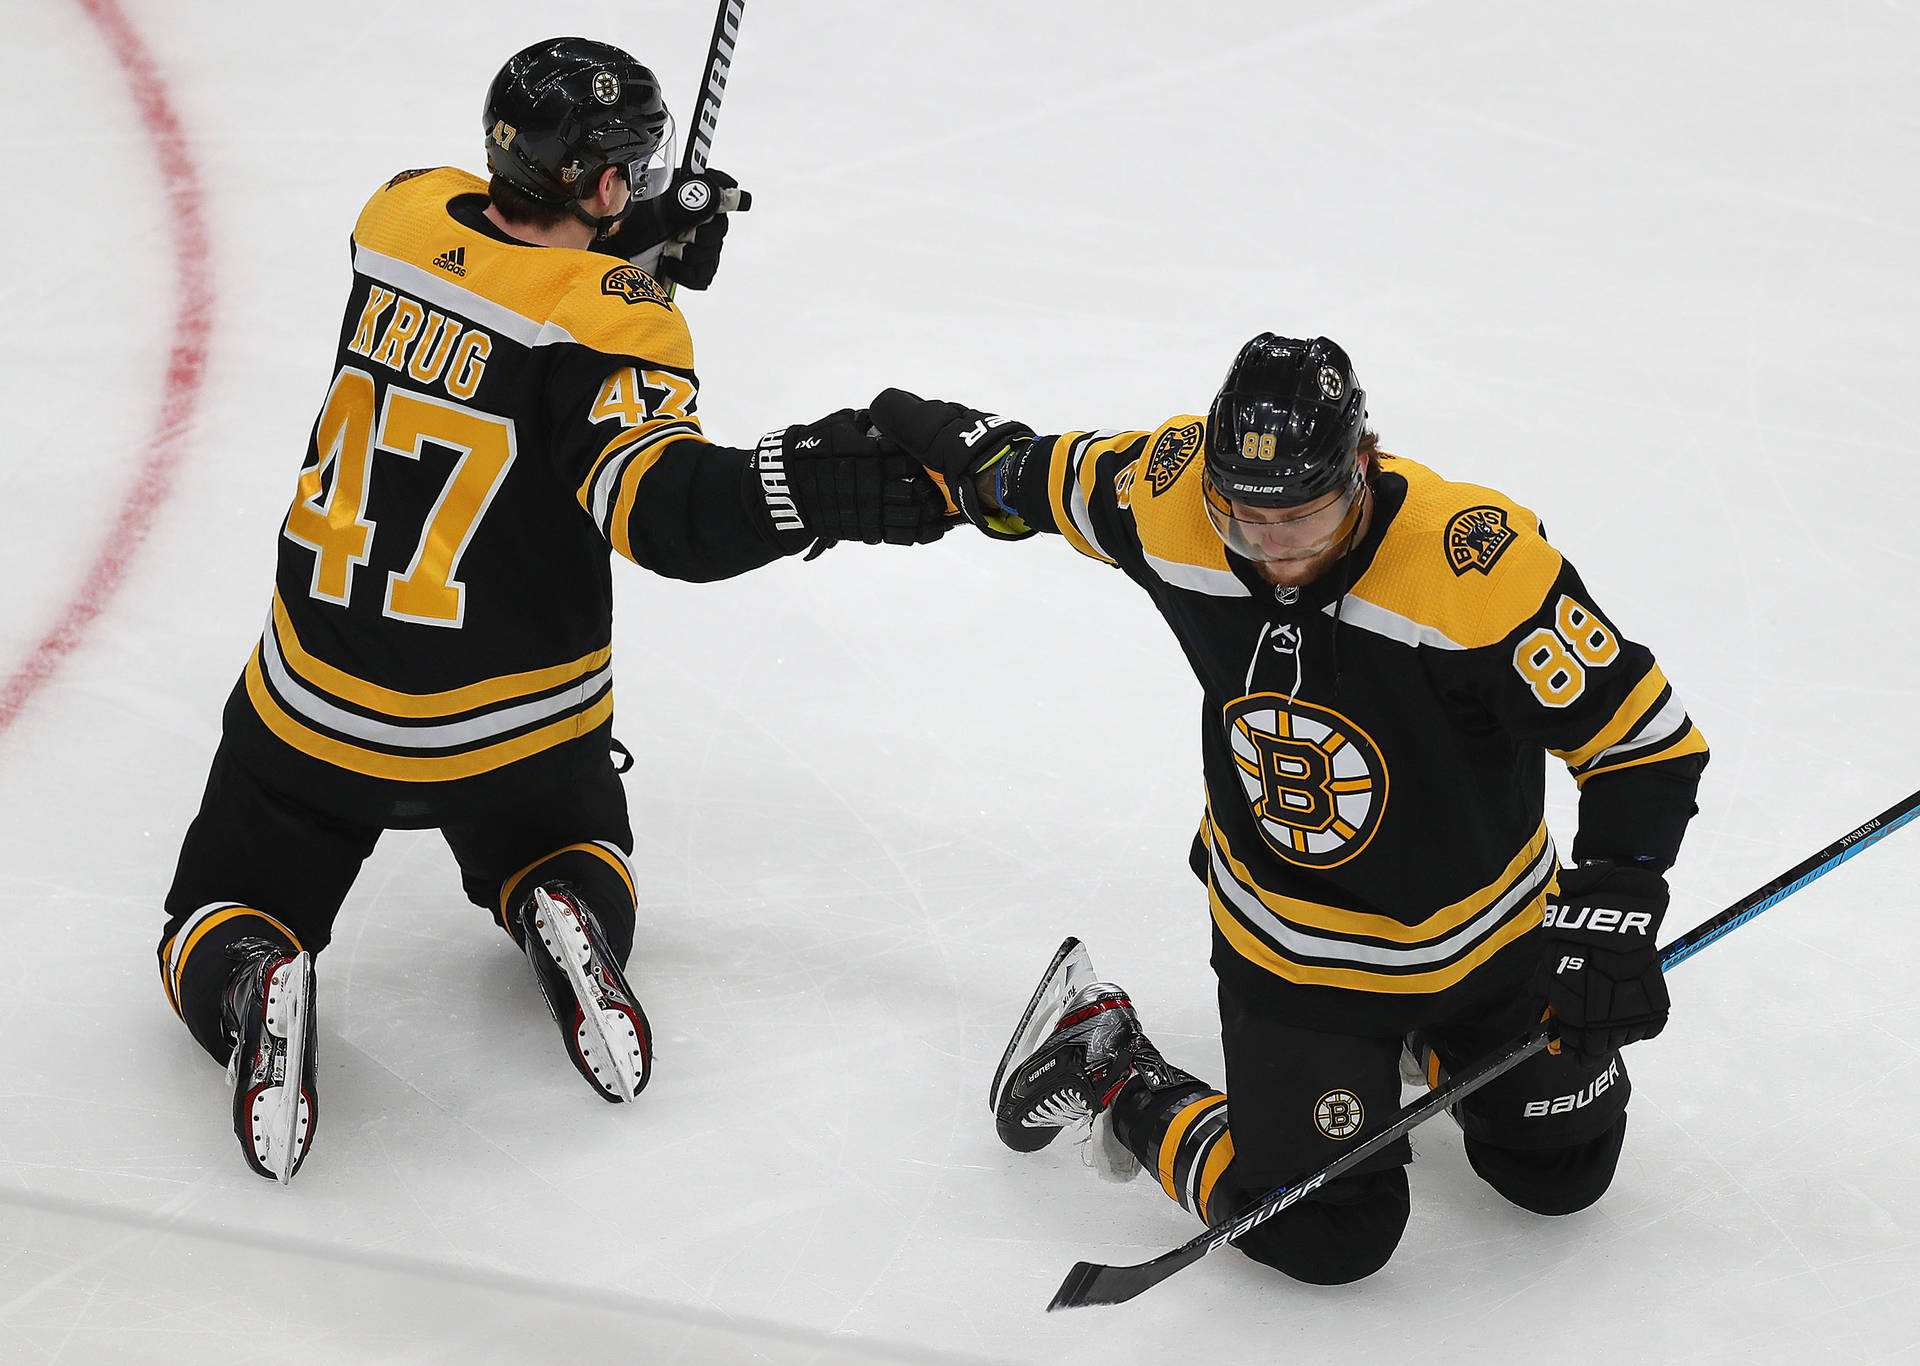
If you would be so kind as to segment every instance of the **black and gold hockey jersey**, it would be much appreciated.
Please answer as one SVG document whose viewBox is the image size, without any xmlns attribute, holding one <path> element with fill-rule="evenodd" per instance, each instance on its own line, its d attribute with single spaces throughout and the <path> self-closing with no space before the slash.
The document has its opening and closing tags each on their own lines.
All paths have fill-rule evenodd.
<svg viewBox="0 0 1920 1366">
<path fill-rule="evenodd" d="M 331 381 L 281 534 L 275 590 L 265 631 L 226 708 L 227 736 L 245 762 L 315 804 L 373 824 L 433 824 L 606 760 L 612 704 L 610 547 L 650 570 L 695 581 L 732 576 L 778 557 L 743 495 L 750 453 L 711 446 L 700 431 L 690 334 L 664 289 L 643 271 L 601 253 L 520 244 L 485 219 L 485 182 L 457 169 L 405 172 L 373 194 L 351 234 L 353 278 Z"/>
<path fill-rule="evenodd" d="M 1662 870 L 1672 862 L 1688 819 L 1707 746 L 1649 652 L 1620 632 L 1527 510 L 1488 488 L 1449 482 L 1412 461 L 1384 456 L 1372 484 L 1375 504 L 1366 535 L 1322 580 L 1302 589 L 1276 589 L 1224 546 L 1202 504 L 1204 419 L 1182 415 L 1153 432 L 1075 433 L 1039 438 L 1007 472 L 1006 502 L 1035 528 L 1057 531 L 1082 553 L 1118 567 L 1149 594 L 1177 636 L 1203 688 L 1202 746 L 1208 803 L 1193 859 L 1210 892 L 1216 971 L 1263 1012 L 1308 1027 L 1348 1033 L 1395 1033 L 1519 986 L 1529 971 L 1556 855 L 1544 818 L 1544 754 L 1566 763 L 1582 791 L 1575 857 L 1643 858 Z"/>
</svg>

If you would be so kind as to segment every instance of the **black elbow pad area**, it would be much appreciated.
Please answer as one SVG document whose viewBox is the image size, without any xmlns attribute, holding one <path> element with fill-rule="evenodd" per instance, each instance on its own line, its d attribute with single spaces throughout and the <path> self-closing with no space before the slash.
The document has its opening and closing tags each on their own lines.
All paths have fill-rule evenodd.
<svg viewBox="0 0 1920 1366">
<path fill-rule="evenodd" d="M 1604 859 L 1641 865 L 1661 874 L 1674 864 L 1688 824 L 1697 811 L 1695 795 L 1709 755 L 1701 753 L 1591 777 L 1582 791 L 1579 807 L 1579 826 L 1572 850 L 1573 863 Z"/>
</svg>

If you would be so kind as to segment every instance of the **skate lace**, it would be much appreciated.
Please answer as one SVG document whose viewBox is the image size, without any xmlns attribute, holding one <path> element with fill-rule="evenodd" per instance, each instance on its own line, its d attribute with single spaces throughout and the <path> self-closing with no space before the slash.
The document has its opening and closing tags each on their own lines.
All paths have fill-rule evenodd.
<svg viewBox="0 0 1920 1366">
<path fill-rule="evenodd" d="M 1063 1091 L 1049 1094 L 1031 1108 L 1023 1123 L 1028 1127 L 1064 1127 L 1092 1116 L 1090 1108 L 1080 1096 L 1073 1092 Z"/>
</svg>

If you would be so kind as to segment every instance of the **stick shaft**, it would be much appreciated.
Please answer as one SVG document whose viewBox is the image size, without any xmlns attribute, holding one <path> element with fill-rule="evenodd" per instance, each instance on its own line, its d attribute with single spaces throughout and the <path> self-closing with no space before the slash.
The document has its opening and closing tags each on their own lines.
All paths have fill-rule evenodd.
<svg viewBox="0 0 1920 1366">
<path fill-rule="evenodd" d="M 683 168 L 695 173 L 705 170 L 708 164 L 713 133 L 730 68 L 745 0 L 721 0 L 717 13 L 704 67 L 700 97 L 682 160 Z"/>
<path fill-rule="evenodd" d="M 1124 1302 L 1272 1217 L 1441 1111 L 1450 1107 L 1547 1046 L 1551 1032 L 1544 1025 L 1473 1066 L 1403 1110 L 1389 1124 L 1358 1147 L 1290 1186 L 1277 1188 L 1224 1223 L 1210 1227 L 1181 1246 L 1141 1264 L 1124 1266 L 1077 1263 L 1064 1279 L 1048 1310 Z M 1830 871 L 1920 814 L 1920 792 L 1916 792 L 1688 931 L 1661 951 L 1661 968 L 1666 971 Z"/>
<path fill-rule="evenodd" d="M 1920 792 L 1916 792 L 1760 887 L 1724 911 L 1686 933 L 1662 950 L 1663 971 L 1670 968 L 1774 905 L 1920 815 Z"/>
</svg>

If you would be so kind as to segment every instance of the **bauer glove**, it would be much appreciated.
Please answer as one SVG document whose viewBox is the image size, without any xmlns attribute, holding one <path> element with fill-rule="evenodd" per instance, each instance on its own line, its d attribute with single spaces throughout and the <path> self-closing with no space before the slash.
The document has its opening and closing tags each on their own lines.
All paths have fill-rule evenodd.
<svg viewBox="0 0 1920 1366">
<path fill-rule="evenodd" d="M 1667 1023 L 1670 1005 L 1655 938 L 1670 898 L 1664 878 L 1649 869 L 1602 860 L 1562 869 L 1547 899 L 1541 961 L 1535 982 L 1559 1031 L 1556 1048 L 1564 1046 L 1584 1061 L 1595 1063 L 1626 1044 L 1658 1035 Z"/>
<path fill-rule="evenodd" d="M 840 540 L 907 545 L 936 541 L 947 529 L 946 504 L 927 473 L 904 455 L 886 450 L 871 437 L 867 413 L 844 409 L 814 423 L 790 427 L 763 437 L 748 469 L 747 501 L 758 513 L 765 536 L 785 555 L 814 545 L 815 553 Z"/>
<path fill-rule="evenodd" d="M 955 403 L 924 399 L 901 389 L 889 388 L 872 400 L 871 417 L 880 434 L 925 466 L 958 513 L 992 537 L 1016 540 L 1035 533 L 1031 527 L 994 500 L 983 498 L 978 487 L 982 473 L 996 469 L 1013 451 L 1022 451 L 1034 438 L 1034 430 L 1017 420 L 993 415 Z"/>
<path fill-rule="evenodd" d="M 711 169 L 697 173 L 677 169 L 667 190 L 636 205 L 602 250 L 625 258 L 657 278 L 693 290 L 705 290 L 714 279 L 731 212 L 746 212 L 753 199 L 729 174 Z"/>
</svg>

